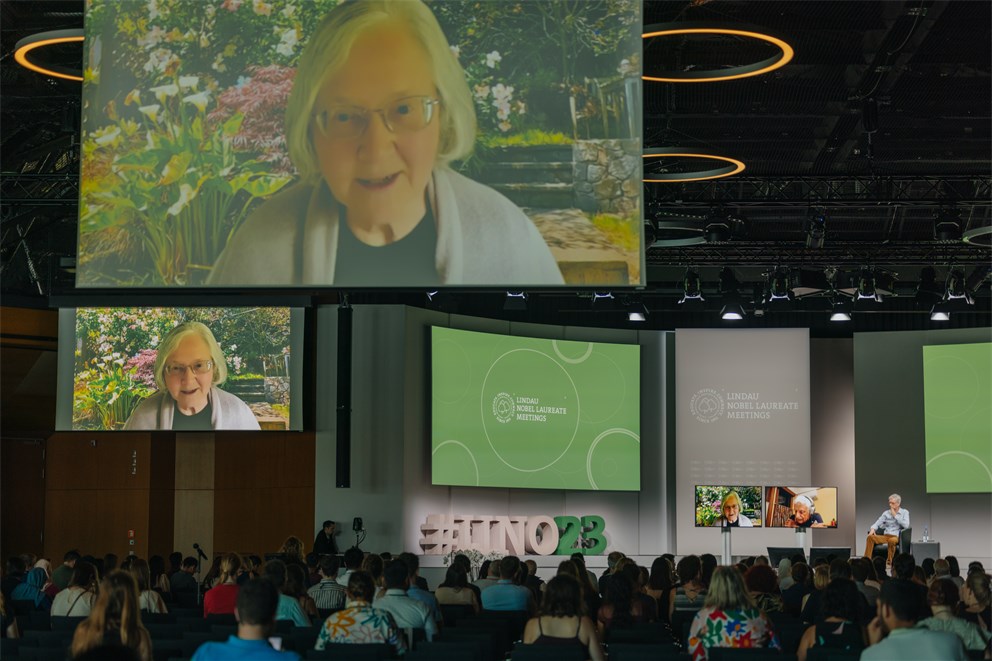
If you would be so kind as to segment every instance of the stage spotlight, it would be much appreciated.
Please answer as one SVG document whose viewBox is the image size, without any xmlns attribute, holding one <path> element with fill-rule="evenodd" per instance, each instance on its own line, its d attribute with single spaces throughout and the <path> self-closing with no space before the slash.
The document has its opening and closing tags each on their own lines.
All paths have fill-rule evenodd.
<svg viewBox="0 0 992 661">
<path fill-rule="evenodd" d="M 842 298 L 836 298 L 833 303 L 830 317 L 830 321 L 835 322 L 845 322 L 851 320 L 851 306 L 850 302 Z"/>
<path fill-rule="evenodd" d="M 949 307 L 946 301 L 939 301 L 931 308 L 930 321 L 949 321 L 950 317 L 950 312 Z"/>
<path fill-rule="evenodd" d="M 767 273 L 767 284 L 763 299 L 763 306 L 769 309 L 791 309 L 794 301 L 794 294 L 791 288 L 791 277 L 788 269 L 778 267 L 772 272 Z"/>
<path fill-rule="evenodd" d="M 645 322 L 648 314 L 648 311 L 643 303 L 636 302 L 634 303 L 630 303 L 627 307 L 628 321 L 635 322 Z"/>
<path fill-rule="evenodd" d="M 804 228 L 806 235 L 806 248 L 817 250 L 822 249 L 825 241 L 826 227 L 826 217 L 825 212 L 821 209 L 815 210 L 811 209 L 806 216 L 804 223 Z"/>
<path fill-rule="evenodd" d="M 943 292 L 936 281 L 936 272 L 934 268 L 930 266 L 925 266 L 920 273 L 920 277 L 915 296 L 916 307 L 921 310 L 931 309 L 935 304 L 941 300 L 943 296 Z"/>
<path fill-rule="evenodd" d="M 732 269 L 728 267 L 724 267 L 720 273 L 720 292 L 723 299 L 723 304 L 720 314 L 722 320 L 740 320 L 744 318 L 745 312 L 740 301 L 740 297 L 738 291 L 739 283 Z"/>
<path fill-rule="evenodd" d="M 959 269 L 952 269 L 948 275 L 946 286 L 945 298 L 949 301 L 963 301 L 969 305 L 973 305 L 974 301 L 966 286 L 966 280 L 963 272 Z"/>
<path fill-rule="evenodd" d="M 702 293 L 701 280 L 699 275 L 695 270 L 690 267 L 686 271 L 682 281 L 683 291 L 683 297 L 678 301 L 679 305 L 686 304 L 690 304 L 695 305 L 700 304 L 705 300 Z"/>
<path fill-rule="evenodd" d="M 882 297 L 876 288 L 876 275 L 873 270 L 866 268 L 861 270 L 858 281 L 856 296 L 856 301 L 873 301 L 877 303 L 882 303 Z"/>
<path fill-rule="evenodd" d="M 960 209 L 951 208 L 939 210 L 934 219 L 934 238 L 938 241 L 953 242 L 960 241 L 962 237 L 961 221 L 960 217 L 961 213 Z"/>
<path fill-rule="evenodd" d="M 525 292 L 520 291 L 516 292 L 507 291 L 503 307 L 503 311 L 523 311 L 527 309 L 527 305 L 526 300 L 527 296 Z"/>
</svg>

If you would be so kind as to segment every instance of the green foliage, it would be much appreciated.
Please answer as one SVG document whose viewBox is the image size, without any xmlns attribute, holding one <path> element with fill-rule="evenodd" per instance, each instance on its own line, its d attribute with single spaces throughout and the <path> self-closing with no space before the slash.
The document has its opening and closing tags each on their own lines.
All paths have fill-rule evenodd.
<svg viewBox="0 0 992 661">
<path fill-rule="evenodd" d="M 151 395 L 155 391 L 134 378 L 133 370 L 124 369 L 124 358 L 113 358 L 109 364 L 102 362 L 94 365 L 94 370 L 80 374 L 74 388 L 73 407 L 74 429 L 84 429 L 121 430 L 131 413 L 141 400 Z"/>
<path fill-rule="evenodd" d="M 479 143 L 489 148 L 520 146 L 567 145 L 574 143 L 572 138 L 560 132 L 546 131 L 539 129 L 529 129 L 522 132 L 509 135 L 489 135 L 480 137 Z"/>
<path fill-rule="evenodd" d="M 153 265 L 151 273 L 138 273 L 128 284 L 157 285 L 180 285 L 201 284 L 228 240 L 246 216 L 254 199 L 270 196 L 291 180 L 290 176 L 269 174 L 270 164 L 252 159 L 239 161 L 233 142 L 244 116 L 238 114 L 212 129 L 206 120 L 206 108 L 212 101 L 210 91 L 200 89 L 201 83 L 197 76 L 176 76 L 173 82 L 146 90 L 134 90 L 126 104 L 150 103 L 139 106 L 140 123 L 124 118 L 84 137 L 82 148 L 87 167 L 81 178 L 80 258 L 85 262 L 91 251 L 91 240 L 111 231 L 127 231 L 140 242 L 141 256 L 135 263 Z"/>
<path fill-rule="evenodd" d="M 594 215 L 591 220 L 593 224 L 609 238 L 610 242 L 625 251 L 638 251 L 641 241 L 640 234 L 641 230 L 639 217 L 631 215 L 622 216 L 614 214 L 603 213 Z"/>
</svg>

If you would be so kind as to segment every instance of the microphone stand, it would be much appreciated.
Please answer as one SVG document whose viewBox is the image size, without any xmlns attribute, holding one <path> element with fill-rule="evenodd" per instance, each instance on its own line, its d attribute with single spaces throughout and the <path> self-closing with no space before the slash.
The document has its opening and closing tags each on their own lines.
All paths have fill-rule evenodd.
<svg viewBox="0 0 992 661">
<path fill-rule="evenodd" d="M 732 529 L 725 517 L 721 519 L 721 528 L 723 545 L 722 558 L 722 563 L 725 567 L 731 565 L 732 551 L 732 546 L 731 541 Z"/>
</svg>

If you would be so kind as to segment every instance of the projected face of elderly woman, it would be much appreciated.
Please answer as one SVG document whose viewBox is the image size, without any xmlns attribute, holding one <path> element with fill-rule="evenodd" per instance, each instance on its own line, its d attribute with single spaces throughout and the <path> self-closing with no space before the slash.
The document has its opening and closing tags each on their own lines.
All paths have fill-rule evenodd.
<svg viewBox="0 0 992 661">
<path fill-rule="evenodd" d="M 343 65 L 326 79 L 319 91 L 314 109 L 311 133 L 321 174 L 334 196 L 347 210 L 347 220 L 356 237 L 371 245 L 380 245 L 401 238 L 416 226 L 426 212 L 425 194 L 438 151 L 440 135 L 439 102 L 428 54 L 409 30 L 401 24 L 389 21 L 364 32 L 357 37 Z"/>
<path fill-rule="evenodd" d="M 212 334 L 205 325 L 194 322 L 179 325 L 165 337 L 160 351 L 165 356 L 159 361 L 158 372 L 165 388 L 182 414 L 193 415 L 201 411 L 207 406 L 211 386 L 221 379 L 219 369 L 223 362 L 223 357 Z"/>
</svg>

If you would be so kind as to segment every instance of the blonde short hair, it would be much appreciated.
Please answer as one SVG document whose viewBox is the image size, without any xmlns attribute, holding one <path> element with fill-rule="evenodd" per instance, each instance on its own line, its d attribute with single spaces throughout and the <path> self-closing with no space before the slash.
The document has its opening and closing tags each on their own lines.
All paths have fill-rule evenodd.
<svg viewBox="0 0 992 661">
<path fill-rule="evenodd" d="M 737 610 L 755 607 L 755 603 L 747 589 L 742 575 L 736 568 L 727 566 L 718 566 L 714 571 L 709 584 L 707 593 L 704 603 L 706 607 L 718 608 L 724 610 Z"/>
<path fill-rule="evenodd" d="M 166 389 L 164 374 L 166 361 L 186 337 L 193 335 L 200 337 L 207 346 L 213 366 L 212 385 L 220 385 L 225 381 L 228 373 L 225 358 L 213 334 L 207 326 L 199 322 L 192 321 L 180 324 L 167 334 L 158 349 L 154 367 L 154 375 L 156 384 L 160 391 Z"/>
<path fill-rule="evenodd" d="M 314 183 L 322 176 L 311 138 L 312 115 L 318 94 L 324 82 L 344 65 L 355 42 L 368 29 L 390 22 L 404 26 L 423 47 L 431 64 L 434 81 L 440 101 L 440 141 L 436 165 L 445 165 L 470 153 L 476 137 L 476 118 L 473 100 L 463 71 L 434 15 L 421 0 L 351 0 L 338 5 L 325 16 L 302 52 L 293 87 L 286 108 L 286 137 L 290 158 L 305 182 Z"/>
<path fill-rule="evenodd" d="M 725 496 L 721 504 L 721 511 L 727 506 L 730 501 L 735 501 L 737 505 L 739 510 L 743 508 L 742 502 L 737 492 L 735 491 L 729 491 Z"/>
</svg>

